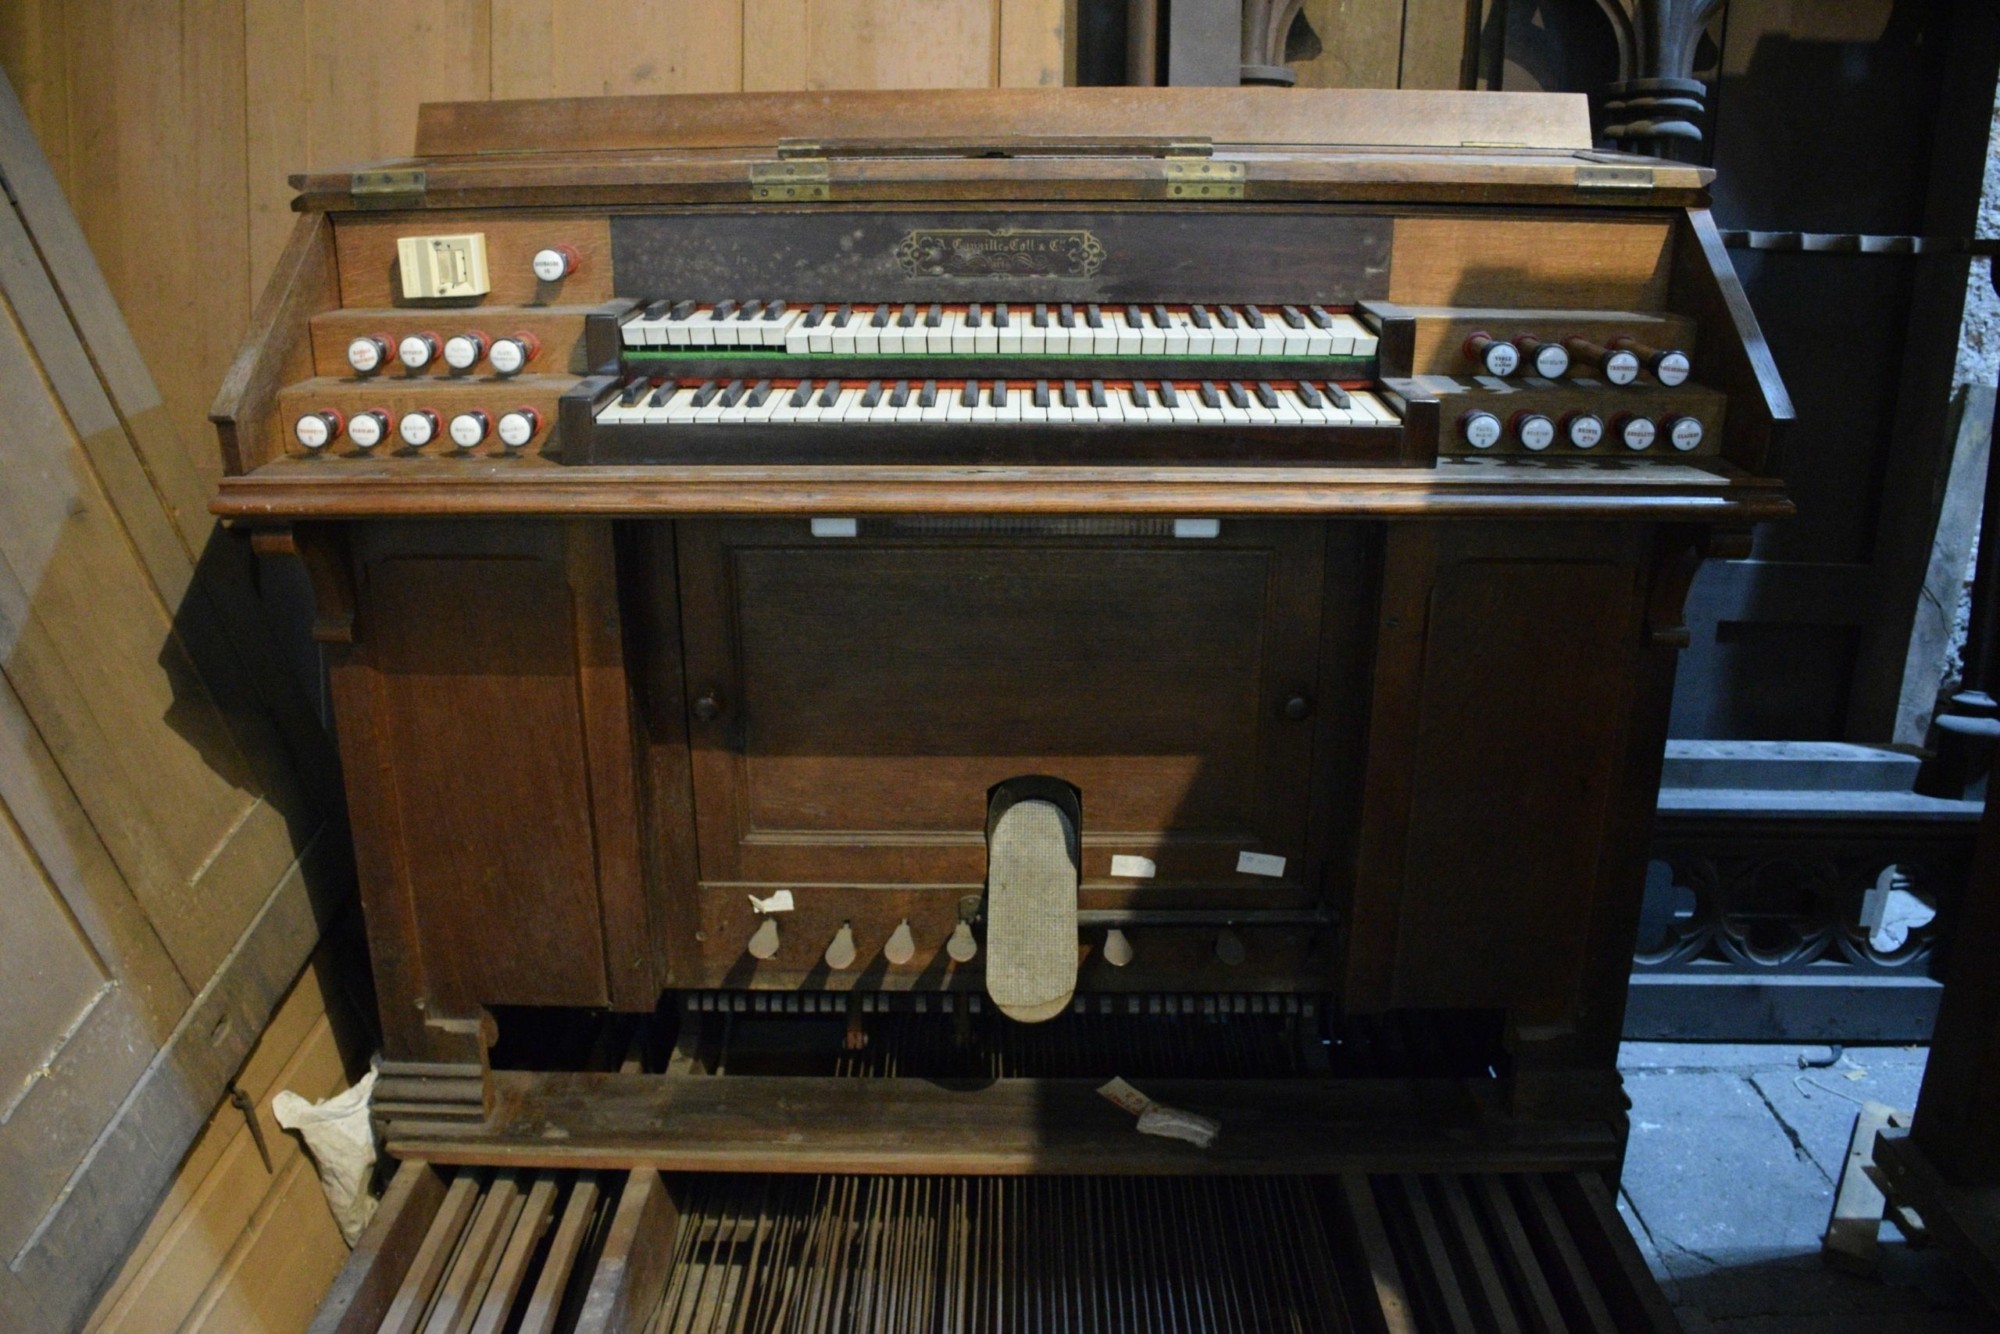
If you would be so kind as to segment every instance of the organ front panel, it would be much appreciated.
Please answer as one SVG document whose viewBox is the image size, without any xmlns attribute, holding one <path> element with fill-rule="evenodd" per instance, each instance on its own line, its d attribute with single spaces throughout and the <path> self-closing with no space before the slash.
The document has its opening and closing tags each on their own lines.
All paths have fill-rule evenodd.
<svg viewBox="0 0 2000 1334">
<path fill-rule="evenodd" d="M 907 95 L 752 96 L 426 107 L 412 160 L 299 179 L 301 221 L 215 412 L 230 463 L 215 508 L 305 561 L 328 654 L 388 1059 L 378 1109 L 401 1156 L 531 1171 L 619 1168 L 680 1172 L 1281 1174 L 1326 1179 L 1333 1231 L 1358 1238 L 1379 1198 L 1399 1239 L 1479 1174 L 1615 1171 L 1624 1129 L 1614 1058 L 1685 591 L 1701 560 L 1789 507 L 1765 470 L 1790 411 L 1705 211 L 1705 170 L 1593 151 L 1580 98 L 1243 90 L 1072 90 L 1026 97 L 972 94 Z M 1145 1137 L 1095 1087 L 1119 1074 L 1224 1126 L 1211 1150 Z M 546 1043 L 553 1014 L 650 1016 L 631 1053 Z M 1015 862 L 1003 824 L 1027 792 L 1058 832 Z M 1526 1176 L 1481 1208 L 1535 1204 Z M 1409 1196 L 1390 1172 L 1446 1173 Z"/>
</svg>

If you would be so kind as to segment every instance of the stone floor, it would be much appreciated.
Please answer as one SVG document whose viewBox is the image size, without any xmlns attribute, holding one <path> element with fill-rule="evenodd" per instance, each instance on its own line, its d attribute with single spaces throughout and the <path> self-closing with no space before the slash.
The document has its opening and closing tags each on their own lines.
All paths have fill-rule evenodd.
<svg viewBox="0 0 2000 1334">
<path fill-rule="evenodd" d="M 1908 1110 L 1914 1103 L 1927 1053 L 1921 1048 L 1850 1048 L 1829 1068 L 1802 1068 L 1800 1059 L 1825 1060 L 1827 1047 L 1627 1043 L 1620 1062 L 1633 1103 L 1631 1138 L 1620 1208 L 1689 1333 L 1804 1334 L 1808 1331 L 1877 1331 L 1918 1334 L 2000 1330 L 2000 1320 L 1982 1308 L 1941 1253 L 1907 1247 L 1892 1227 L 1884 1227 L 1882 1275 L 1872 1280 L 1833 1270 L 1821 1262 L 1820 1246 L 1856 1113 L 1865 1100 Z"/>
</svg>

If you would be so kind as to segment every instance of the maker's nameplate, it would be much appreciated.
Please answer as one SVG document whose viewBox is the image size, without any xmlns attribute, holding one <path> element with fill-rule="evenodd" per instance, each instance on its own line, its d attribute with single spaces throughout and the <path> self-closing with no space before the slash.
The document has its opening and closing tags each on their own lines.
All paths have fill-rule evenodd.
<svg viewBox="0 0 2000 1334">
<path fill-rule="evenodd" d="M 1090 278 L 1103 266 L 1107 251 L 1094 233 L 1080 229 L 1005 229 L 922 229 L 906 232 L 895 252 L 903 272 L 912 277 L 969 278 L 1012 277 Z"/>
<path fill-rule="evenodd" d="M 1230 302 L 1343 305 L 1387 292 L 1392 222 L 1388 215 L 1332 212 L 1319 208 L 1237 210 L 1209 205 L 1150 209 L 945 210 L 938 208 L 856 208 L 818 204 L 807 210 L 686 209 L 668 213 L 612 215 L 613 291 L 628 298 L 778 299 L 797 304 L 861 302 Z"/>
</svg>

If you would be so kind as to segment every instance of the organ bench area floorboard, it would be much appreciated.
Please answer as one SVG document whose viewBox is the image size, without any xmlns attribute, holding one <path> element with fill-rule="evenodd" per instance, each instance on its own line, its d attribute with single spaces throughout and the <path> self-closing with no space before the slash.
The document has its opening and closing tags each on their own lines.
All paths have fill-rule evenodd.
<svg viewBox="0 0 2000 1334">
<path fill-rule="evenodd" d="M 1592 151 L 1582 98 L 1501 94 L 1090 89 L 616 99 L 426 106 L 413 159 L 298 178 L 300 220 L 214 413 L 229 462 L 216 510 L 305 565 L 328 658 L 386 1049 L 376 1108 L 403 1175 L 322 1319 L 329 1328 L 1381 1329 L 1644 1328 L 1666 1319 L 1608 1205 L 1625 1135 L 1615 1056 L 1686 589 L 1705 554 L 1745 550 L 1750 525 L 1789 511 L 1765 464 L 1791 412 L 1706 211 L 1706 170 Z M 1099 1089 L 1111 1079 L 1221 1126 L 1208 1146 L 1150 1134 Z"/>
</svg>

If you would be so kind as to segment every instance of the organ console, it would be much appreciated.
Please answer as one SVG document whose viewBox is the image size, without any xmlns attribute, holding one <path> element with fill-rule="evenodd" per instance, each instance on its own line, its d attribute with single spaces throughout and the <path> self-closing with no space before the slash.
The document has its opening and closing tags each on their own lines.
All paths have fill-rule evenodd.
<svg viewBox="0 0 2000 1334">
<path fill-rule="evenodd" d="M 1706 169 L 1594 150 L 1582 98 L 1501 94 L 1082 88 L 1032 93 L 804 94 L 427 105 L 413 159 L 297 178 L 300 219 L 214 411 L 228 464 L 214 508 L 305 565 L 327 656 L 385 1047 L 374 1109 L 403 1168 L 322 1326 L 583 1328 L 1636 1329 L 1671 1322 L 1609 1205 L 1626 1129 L 1615 1058 L 1686 589 L 1704 555 L 1745 551 L 1749 526 L 1789 511 L 1769 460 L 1791 412 L 1706 209 Z"/>
</svg>

